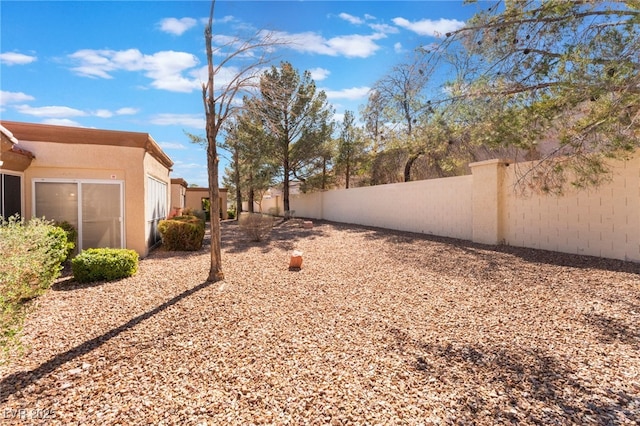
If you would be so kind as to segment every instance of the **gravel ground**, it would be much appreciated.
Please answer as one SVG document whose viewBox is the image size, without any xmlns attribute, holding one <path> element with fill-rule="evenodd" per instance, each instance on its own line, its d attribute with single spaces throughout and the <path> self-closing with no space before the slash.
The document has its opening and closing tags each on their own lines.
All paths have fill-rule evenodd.
<svg viewBox="0 0 640 426">
<path fill-rule="evenodd" d="M 275 227 L 269 241 L 255 244 L 240 234 L 236 222 L 223 222 L 223 264 L 226 280 L 212 284 L 204 282 L 208 272 L 208 246 L 195 253 L 155 251 L 141 262 L 137 276 L 114 282 L 80 285 L 68 278 L 59 280 L 27 318 L 23 339 L 25 355 L 0 368 L 0 422 L 36 424 L 392 424 L 423 425 L 568 424 L 638 425 L 640 419 L 640 264 L 508 247 L 490 247 L 454 240 L 316 221 L 314 229 L 303 229 L 297 219 Z M 289 271 L 289 255 L 295 249 L 304 251 L 302 270 Z"/>
</svg>

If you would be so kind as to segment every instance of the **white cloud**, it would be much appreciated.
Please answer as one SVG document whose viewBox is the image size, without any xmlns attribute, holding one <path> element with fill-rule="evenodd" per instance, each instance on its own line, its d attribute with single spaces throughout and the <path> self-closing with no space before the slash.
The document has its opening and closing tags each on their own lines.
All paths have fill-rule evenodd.
<svg viewBox="0 0 640 426">
<path fill-rule="evenodd" d="M 383 34 L 375 34 L 367 36 L 359 35 L 352 35 L 335 37 L 327 41 L 328 46 L 329 46 L 337 52 L 347 57 L 356 57 L 365 58 L 371 55 L 381 47 L 373 41 L 385 37 Z"/>
<path fill-rule="evenodd" d="M 94 115 L 101 118 L 109 118 L 113 116 L 114 115 L 111 111 L 103 109 L 100 109 L 96 111 L 92 114 Z"/>
<path fill-rule="evenodd" d="M 189 17 L 179 19 L 175 18 L 166 18 L 160 21 L 159 25 L 161 30 L 168 33 L 180 36 L 185 32 L 193 27 L 197 24 L 197 20 Z"/>
<path fill-rule="evenodd" d="M 379 33 L 390 34 L 395 34 L 400 32 L 400 30 L 396 27 L 386 24 L 369 24 L 368 26 L 375 31 Z"/>
<path fill-rule="evenodd" d="M 52 118 L 50 119 L 46 119 L 41 122 L 44 124 L 57 125 L 64 126 L 79 127 L 83 127 L 85 126 L 81 126 L 78 122 L 68 119 L 60 119 Z"/>
<path fill-rule="evenodd" d="M 214 84 L 216 90 L 225 90 L 230 84 L 234 83 L 234 80 L 242 70 L 238 67 L 232 66 L 227 66 L 218 69 L 215 77 Z M 257 91 L 257 87 L 259 83 L 259 76 L 269 68 L 263 67 L 259 67 L 249 71 L 242 77 L 246 84 L 242 91 L 243 94 L 248 92 L 251 93 Z M 198 85 L 198 89 L 202 89 L 202 83 L 206 82 L 208 78 L 208 70 L 207 66 L 202 66 L 202 67 L 189 71 L 189 75 L 194 83 Z M 241 101 L 242 95 L 235 97 Z"/>
<path fill-rule="evenodd" d="M 0 63 L 7 65 L 23 65 L 31 63 L 37 60 L 36 56 L 32 56 L 14 52 L 7 52 L 3 53 L 0 53 Z"/>
<path fill-rule="evenodd" d="M 358 25 L 363 23 L 363 19 L 354 16 L 347 13 L 340 13 L 338 16 L 342 19 L 352 24 Z"/>
<path fill-rule="evenodd" d="M 448 32 L 454 31 L 464 26 L 464 22 L 453 19 L 446 19 L 442 18 L 438 20 L 423 19 L 423 20 L 412 22 L 404 18 L 398 17 L 391 20 L 398 26 L 407 29 L 421 35 L 437 37 L 441 37 Z"/>
<path fill-rule="evenodd" d="M 357 87 L 345 89 L 337 91 L 333 90 L 325 90 L 328 99 L 344 99 L 355 100 L 365 98 L 367 97 L 370 91 L 370 87 L 362 86 L 364 87 Z"/>
<path fill-rule="evenodd" d="M 134 115 L 138 113 L 139 111 L 139 109 L 129 107 L 125 107 L 117 110 L 115 112 L 116 115 Z"/>
<path fill-rule="evenodd" d="M 396 53 L 400 53 L 404 52 L 404 50 L 401 43 L 400 42 L 396 42 L 394 45 L 394 50 Z"/>
<path fill-rule="evenodd" d="M 329 76 L 331 72 L 329 70 L 322 68 L 313 68 L 315 69 L 310 69 L 309 71 L 313 80 L 316 81 L 321 81 L 325 79 Z"/>
<path fill-rule="evenodd" d="M 184 150 L 188 148 L 183 144 L 181 143 L 168 142 L 159 142 L 160 147 L 163 149 Z"/>
<path fill-rule="evenodd" d="M 13 103 L 24 102 L 30 101 L 35 99 L 34 97 L 26 94 L 22 92 L 16 92 L 0 91 L 0 105 L 5 105 Z"/>
<path fill-rule="evenodd" d="M 111 111 L 106 109 L 100 109 L 93 112 L 92 115 L 102 118 L 109 118 L 115 115 L 133 115 L 138 113 L 138 109 L 127 107 L 121 108 L 115 111 Z"/>
<path fill-rule="evenodd" d="M 17 111 L 23 114 L 31 115 L 39 117 L 56 118 L 62 118 L 86 116 L 88 115 L 86 112 L 76 109 L 64 106 L 55 106 L 33 107 L 26 105 L 18 105 L 16 107 Z"/>
<path fill-rule="evenodd" d="M 236 20 L 234 16 L 230 15 L 227 15 L 221 18 L 214 18 L 214 23 L 218 24 L 222 24 L 232 22 Z M 203 18 L 202 21 L 206 24 L 208 24 L 208 18 Z"/>
<path fill-rule="evenodd" d="M 161 51 L 148 56 L 136 49 L 131 49 L 120 51 L 82 49 L 68 56 L 79 65 L 72 68 L 72 70 L 81 76 L 108 79 L 113 78 L 111 74 L 116 71 L 143 72 L 145 76 L 152 80 L 151 86 L 158 89 L 176 92 L 184 92 L 188 93 L 200 87 L 200 80 L 186 77 L 182 73 L 198 65 L 199 61 L 193 54 L 174 51 Z"/>
<path fill-rule="evenodd" d="M 98 109 L 89 112 L 65 106 L 54 106 L 34 107 L 24 104 L 16 105 L 15 108 L 19 113 L 50 119 L 68 119 L 72 117 L 93 116 L 101 118 L 110 118 L 116 115 L 130 115 L 135 114 L 139 111 L 134 108 L 127 107 L 118 109 L 115 112 L 107 109 Z"/>
<path fill-rule="evenodd" d="M 195 128 L 201 129 L 205 129 L 205 120 L 202 114 L 178 114 L 164 113 L 162 114 L 157 114 L 150 122 L 157 125 L 180 125 Z"/>
<path fill-rule="evenodd" d="M 206 164 L 192 163 L 188 163 L 178 160 L 177 159 L 174 163 L 174 169 L 181 169 L 185 170 L 190 169 L 188 170 L 197 169 L 206 169 Z"/>
<path fill-rule="evenodd" d="M 370 35 L 352 35 L 340 36 L 328 39 L 312 32 L 308 32 L 292 34 L 280 32 L 275 32 L 273 36 L 277 39 L 287 43 L 286 46 L 299 52 L 332 56 L 357 57 L 364 58 L 368 57 L 375 53 L 381 47 L 374 42 L 387 36 L 381 33 L 377 33 Z"/>
</svg>

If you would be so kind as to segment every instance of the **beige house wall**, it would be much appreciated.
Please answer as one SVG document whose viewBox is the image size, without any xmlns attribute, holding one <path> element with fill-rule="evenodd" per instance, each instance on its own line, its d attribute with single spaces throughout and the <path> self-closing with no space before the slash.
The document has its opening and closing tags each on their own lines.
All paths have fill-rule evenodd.
<svg viewBox="0 0 640 426">
<path fill-rule="evenodd" d="M 33 159 L 23 173 L 23 216 L 28 218 L 33 217 L 35 207 L 34 182 L 47 180 L 70 181 L 95 181 L 112 182 L 121 184 L 123 196 L 123 214 L 124 228 L 123 241 L 125 247 L 137 251 L 142 257 L 149 253 L 149 244 L 146 207 L 148 190 L 148 178 L 152 177 L 166 185 L 166 211 L 169 211 L 171 181 L 169 175 L 173 163 L 147 133 L 127 132 L 14 122 L 3 122 L 2 125 L 9 129 L 19 142 L 19 148 L 33 155 Z"/>
<path fill-rule="evenodd" d="M 209 198 L 209 189 L 202 187 L 190 187 L 186 189 L 186 193 L 185 208 L 198 210 L 202 210 L 202 198 Z M 227 208 L 227 190 L 221 187 L 219 190 L 220 199 L 220 203 L 222 211 L 222 219 L 228 219 Z"/>
<path fill-rule="evenodd" d="M 19 146 L 37 154 L 30 166 L 25 172 L 25 217 L 32 217 L 34 213 L 33 181 L 40 179 L 88 180 L 98 180 L 122 182 L 124 191 L 124 234 L 125 246 L 136 251 L 142 256 L 148 254 L 146 231 L 145 199 L 147 180 L 147 176 L 151 176 L 167 184 L 168 192 L 170 187 L 169 170 L 141 148 L 94 145 L 86 145 L 45 142 L 21 141 Z M 168 200 L 171 194 L 167 194 Z"/>
<path fill-rule="evenodd" d="M 599 188 L 586 191 L 570 191 L 562 196 L 544 195 L 525 196 L 516 190 L 516 168 L 526 168 L 531 164 L 522 163 L 515 165 L 503 160 L 491 160 L 470 164 L 472 175 L 466 176 L 297 195 L 290 200 L 296 216 L 458 238 L 491 245 L 502 244 L 640 262 L 640 153 L 627 162 L 612 162 L 613 180 Z"/>
<path fill-rule="evenodd" d="M 171 179 L 171 198 L 170 196 L 171 203 L 171 209 L 175 211 L 176 210 L 181 210 L 185 208 L 186 204 L 185 200 L 186 196 L 187 183 L 183 179 L 180 178 L 176 179 Z"/>
</svg>

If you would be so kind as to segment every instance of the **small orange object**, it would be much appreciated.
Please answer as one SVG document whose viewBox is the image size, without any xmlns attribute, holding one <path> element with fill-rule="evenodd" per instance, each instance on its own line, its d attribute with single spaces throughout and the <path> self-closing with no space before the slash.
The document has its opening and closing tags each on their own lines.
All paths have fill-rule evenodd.
<svg viewBox="0 0 640 426">
<path fill-rule="evenodd" d="M 292 253 L 290 260 L 289 269 L 300 269 L 302 265 L 303 258 L 302 257 L 303 252 L 301 251 L 297 251 L 297 250 Z"/>
</svg>

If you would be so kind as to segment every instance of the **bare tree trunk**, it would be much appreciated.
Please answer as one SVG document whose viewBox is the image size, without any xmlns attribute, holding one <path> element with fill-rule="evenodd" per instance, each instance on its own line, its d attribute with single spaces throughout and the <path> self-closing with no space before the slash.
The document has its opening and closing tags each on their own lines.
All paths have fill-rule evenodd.
<svg viewBox="0 0 640 426">
<path fill-rule="evenodd" d="M 238 220 L 240 215 L 242 211 L 242 198 L 240 184 L 239 158 L 237 146 L 234 152 L 235 169 L 234 176 L 235 189 L 236 195 L 236 211 L 235 220 Z"/>
<path fill-rule="evenodd" d="M 321 189 L 324 191 L 326 189 L 327 169 L 327 162 L 326 158 L 323 158 L 322 178 Z"/>
<path fill-rule="evenodd" d="M 210 15 L 208 25 L 205 30 L 206 50 L 208 65 L 208 82 L 206 88 L 203 84 L 203 92 L 206 120 L 207 156 L 210 208 L 211 256 L 209 275 L 207 281 L 212 282 L 220 281 L 224 279 L 224 275 L 222 271 L 221 256 L 220 225 L 220 202 L 218 182 L 218 171 L 219 159 L 217 154 L 216 137 L 216 107 L 214 95 L 214 75 L 212 45 L 212 25 L 215 0 L 212 0 Z"/>
<path fill-rule="evenodd" d="M 350 159 L 347 161 L 345 178 L 346 180 L 346 189 L 349 189 L 350 181 L 350 171 L 351 173 L 350 166 Z"/>
<path fill-rule="evenodd" d="M 285 219 L 289 219 L 291 217 L 289 197 L 289 168 L 288 157 L 284 162 L 284 170 L 283 189 L 283 193 L 284 215 Z"/>
<path fill-rule="evenodd" d="M 404 176 L 404 180 L 405 182 L 409 182 L 411 180 L 410 175 L 411 170 L 412 166 L 417 159 L 424 153 L 420 152 L 419 153 L 410 155 L 410 156 L 406 163 L 405 162 Z"/>
<path fill-rule="evenodd" d="M 254 205 L 255 199 L 255 193 L 253 185 L 253 172 L 249 172 L 249 180 L 248 201 L 248 209 L 249 213 L 254 213 L 255 211 Z"/>
</svg>

